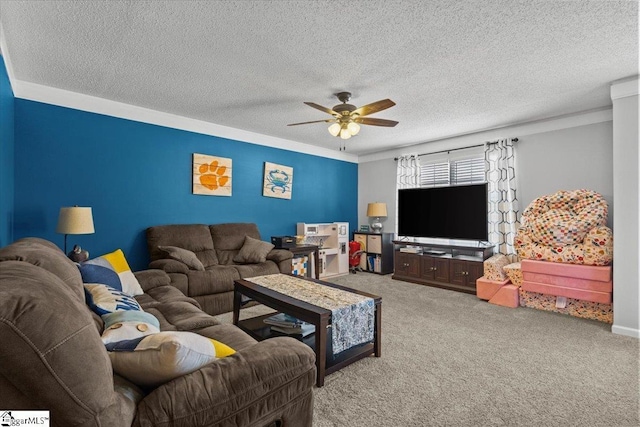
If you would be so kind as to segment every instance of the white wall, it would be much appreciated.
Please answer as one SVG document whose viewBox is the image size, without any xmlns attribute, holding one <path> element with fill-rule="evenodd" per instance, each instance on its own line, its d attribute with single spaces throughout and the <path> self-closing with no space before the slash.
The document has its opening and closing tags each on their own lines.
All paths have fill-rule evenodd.
<svg viewBox="0 0 640 427">
<path fill-rule="evenodd" d="M 516 148 L 516 170 L 518 185 L 518 197 L 520 204 L 520 214 L 537 197 L 563 190 L 587 189 L 596 191 L 603 195 L 609 206 L 608 226 L 612 227 L 613 195 L 613 128 L 612 121 L 518 137 Z"/>
<path fill-rule="evenodd" d="M 614 203 L 615 210 L 614 221 L 616 228 L 614 234 L 614 291 L 613 295 L 614 317 L 612 332 L 640 338 L 640 274 L 639 270 L 640 256 L 640 214 L 639 138 L 639 81 L 637 76 L 633 80 L 612 84 L 611 95 L 613 103 L 613 131 Z"/>
<path fill-rule="evenodd" d="M 385 202 L 387 205 L 388 217 L 383 220 L 383 232 L 395 232 L 396 189 L 395 185 L 396 181 L 396 163 L 393 158 L 359 164 L 358 169 L 358 219 L 359 225 L 369 225 L 369 220 L 366 215 L 367 204 L 373 202 Z"/>
</svg>

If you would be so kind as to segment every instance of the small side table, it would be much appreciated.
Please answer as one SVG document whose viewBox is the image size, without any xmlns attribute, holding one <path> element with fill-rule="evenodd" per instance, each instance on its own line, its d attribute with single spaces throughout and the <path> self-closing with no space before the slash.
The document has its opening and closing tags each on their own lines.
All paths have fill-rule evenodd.
<svg viewBox="0 0 640 427">
<path fill-rule="evenodd" d="M 282 248 L 288 250 L 294 254 L 294 258 L 297 255 L 310 255 L 313 257 L 314 267 L 314 274 L 316 279 L 319 279 L 319 246 L 315 245 L 305 244 L 299 244 L 295 246 L 287 248 Z M 311 270 L 307 268 L 307 277 L 311 277 Z"/>
</svg>

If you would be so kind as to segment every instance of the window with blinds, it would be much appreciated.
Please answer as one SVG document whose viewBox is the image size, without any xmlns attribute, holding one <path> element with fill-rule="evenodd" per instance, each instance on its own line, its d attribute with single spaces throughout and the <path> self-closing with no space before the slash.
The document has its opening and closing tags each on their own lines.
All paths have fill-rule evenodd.
<svg viewBox="0 0 640 427">
<path fill-rule="evenodd" d="M 450 179 L 450 171 L 449 162 L 441 162 L 437 163 L 420 164 L 420 187 L 444 186 L 449 185 Z"/>
<path fill-rule="evenodd" d="M 428 187 L 458 185 L 481 183 L 485 182 L 484 156 L 435 162 L 421 162 L 420 169 L 420 187 Z"/>
<path fill-rule="evenodd" d="M 484 157 L 473 158 L 455 161 L 451 163 L 451 185 L 472 184 L 485 182 L 485 170 Z"/>
</svg>

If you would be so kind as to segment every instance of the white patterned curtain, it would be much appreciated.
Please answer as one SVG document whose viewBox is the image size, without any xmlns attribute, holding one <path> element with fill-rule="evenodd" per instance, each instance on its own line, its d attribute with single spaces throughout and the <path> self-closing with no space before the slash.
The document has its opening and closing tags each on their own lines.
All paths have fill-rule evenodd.
<svg viewBox="0 0 640 427">
<path fill-rule="evenodd" d="M 397 189 L 414 188 L 419 187 L 420 173 L 420 167 L 417 155 L 400 156 L 397 161 Z"/>
<path fill-rule="evenodd" d="M 519 210 L 516 187 L 514 139 L 503 139 L 493 143 L 487 143 L 485 149 L 485 162 L 486 180 L 488 184 L 488 241 L 498 247 L 498 253 L 506 255 L 512 262 L 518 261 L 514 244 L 516 233 L 519 227 Z"/>
<path fill-rule="evenodd" d="M 417 155 L 405 155 L 397 158 L 397 171 L 396 194 L 395 219 L 395 232 L 398 233 L 398 203 L 397 190 L 411 188 L 419 187 L 420 183 L 420 163 Z"/>
</svg>

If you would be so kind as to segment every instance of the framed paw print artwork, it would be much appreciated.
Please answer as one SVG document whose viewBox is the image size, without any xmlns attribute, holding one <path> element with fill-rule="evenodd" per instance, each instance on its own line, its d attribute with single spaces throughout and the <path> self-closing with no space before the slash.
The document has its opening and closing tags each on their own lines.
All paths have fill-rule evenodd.
<svg viewBox="0 0 640 427">
<path fill-rule="evenodd" d="M 193 170 L 192 193 L 200 195 L 232 196 L 232 159 L 215 156 L 193 153 Z"/>
</svg>

